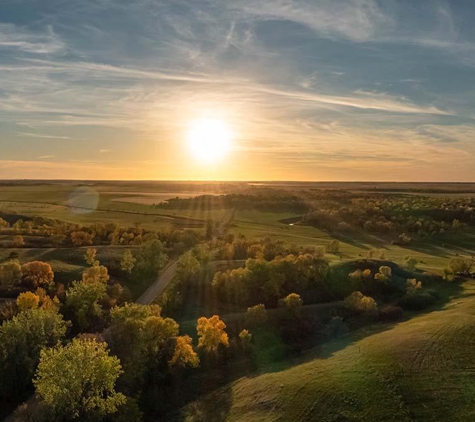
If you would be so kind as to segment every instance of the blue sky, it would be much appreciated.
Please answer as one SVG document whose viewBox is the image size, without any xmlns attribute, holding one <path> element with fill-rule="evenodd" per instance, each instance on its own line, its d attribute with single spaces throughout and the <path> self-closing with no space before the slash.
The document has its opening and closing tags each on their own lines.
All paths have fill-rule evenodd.
<svg viewBox="0 0 475 422">
<path fill-rule="evenodd" d="M 317 0 L 237 0 L 229 1 L 205 0 L 1 0 L 0 11 L 0 178 L 45 178 L 289 180 L 332 180 L 475 181 L 475 4 L 471 1 Z M 224 160 L 206 164 L 195 161 L 187 149 L 186 133 L 189 122 L 202 118 L 222 119 L 233 129 L 233 149 Z"/>
</svg>

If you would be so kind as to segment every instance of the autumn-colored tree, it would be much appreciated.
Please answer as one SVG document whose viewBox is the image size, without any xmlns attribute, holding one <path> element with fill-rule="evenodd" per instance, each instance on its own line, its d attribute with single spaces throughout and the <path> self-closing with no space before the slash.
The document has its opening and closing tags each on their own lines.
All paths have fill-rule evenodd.
<svg viewBox="0 0 475 422">
<path fill-rule="evenodd" d="M 408 294 L 412 294 L 417 292 L 421 290 L 422 288 L 422 282 L 415 279 L 407 279 L 406 285 Z"/>
<path fill-rule="evenodd" d="M 29 309 L 34 309 L 38 308 L 39 304 L 40 298 L 39 296 L 31 292 L 24 292 L 19 295 L 16 300 L 16 303 L 19 311 L 21 312 L 25 311 Z"/>
<path fill-rule="evenodd" d="M 38 287 L 47 286 L 53 282 L 54 278 L 54 273 L 50 264 L 40 261 L 34 261 L 23 264 L 22 269 L 22 281 L 26 286 L 31 287 Z"/>
<path fill-rule="evenodd" d="M 354 292 L 344 300 L 345 306 L 349 309 L 356 312 L 369 312 L 377 310 L 377 305 L 374 299 L 368 296 L 364 296 L 360 291 Z"/>
<path fill-rule="evenodd" d="M 21 235 L 17 235 L 16 237 L 15 235 L 12 241 L 12 245 L 10 245 L 14 248 L 19 248 L 24 246 L 25 244 L 23 237 Z"/>
<path fill-rule="evenodd" d="M 57 296 L 52 297 L 48 296 L 45 289 L 39 287 L 39 288 L 36 289 L 35 293 L 39 298 L 39 306 L 43 309 L 47 310 L 56 311 L 59 309 L 60 302 Z"/>
<path fill-rule="evenodd" d="M 85 254 L 85 259 L 86 263 L 92 266 L 97 266 L 99 265 L 99 261 L 97 260 L 96 259 L 97 250 L 93 248 L 88 248 Z"/>
<path fill-rule="evenodd" d="M 22 275 L 22 268 L 18 260 L 12 260 L 0 265 L 0 286 L 3 288 L 9 289 L 20 282 Z"/>
<path fill-rule="evenodd" d="M 215 315 L 210 318 L 202 317 L 198 319 L 197 327 L 197 331 L 199 338 L 197 346 L 207 352 L 216 352 L 220 344 L 226 347 L 229 347 L 229 339 L 227 333 L 225 332 L 226 324 L 220 319 L 218 315 Z"/>
<path fill-rule="evenodd" d="M 130 250 L 126 250 L 123 255 L 121 262 L 121 270 L 125 272 L 130 274 L 134 268 L 136 264 L 137 260 L 134 256 Z"/>
<path fill-rule="evenodd" d="M 251 346 L 252 335 L 247 329 L 243 329 L 239 334 L 239 338 L 244 349 L 249 349 Z"/>
<path fill-rule="evenodd" d="M 96 417 L 100 421 L 104 416 L 115 413 L 120 405 L 125 404 L 126 400 L 124 395 L 115 391 L 115 383 L 122 372 L 119 359 L 114 356 L 110 356 L 105 344 L 85 339 L 74 339 L 71 343 L 65 346 L 59 345 L 51 349 L 46 349 L 42 351 L 34 382 L 37 393 L 46 407 L 54 417 L 60 420 L 91 420 Z"/>
<path fill-rule="evenodd" d="M 82 282 L 87 284 L 100 283 L 107 283 L 110 277 L 109 276 L 107 267 L 99 265 L 93 266 L 88 268 L 83 272 L 82 277 Z"/>
<path fill-rule="evenodd" d="M 264 253 L 265 247 L 261 244 L 254 244 L 250 246 L 249 246 L 247 250 L 247 254 L 249 258 L 258 259 L 263 259 L 264 257 Z"/>
<path fill-rule="evenodd" d="M 267 323 L 268 319 L 268 315 L 264 304 L 259 304 L 252 307 L 247 308 L 245 320 L 246 320 L 246 326 L 251 327 L 256 327 Z"/>
<path fill-rule="evenodd" d="M 7 228 L 9 227 L 9 223 L 7 221 L 0 217 L 0 228 Z"/>
<path fill-rule="evenodd" d="M 299 295 L 295 293 L 291 293 L 282 300 L 284 306 L 288 309 L 295 312 L 299 310 L 303 304 L 303 302 L 300 296 L 301 295 Z"/>
<path fill-rule="evenodd" d="M 199 360 L 198 356 L 193 349 L 191 337 L 186 335 L 176 337 L 176 341 L 175 350 L 171 360 L 169 362 L 170 367 L 176 367 L 180 368 L 189 367 L 194 368 L 199 366 Z"/>
<path fill-rule="evenodd" d="M 94 237 L 94 235 L 84 231 L 80 230 L 79 231 L 75 231 L 70 233 L 71 242 L 74 246 L 78 247 L 83 246 L 87 246 L 92 245 Z"/>
<path fill-rule="evenodd" d="M 381 281 L 386 282 L 390 280 L 392 276 L 392 271 L 390 267 L 388 266 L 382 266 L 379 268 L 379 272 L 375 274 L 374 279 L 377 280 Z"/>
</svg>

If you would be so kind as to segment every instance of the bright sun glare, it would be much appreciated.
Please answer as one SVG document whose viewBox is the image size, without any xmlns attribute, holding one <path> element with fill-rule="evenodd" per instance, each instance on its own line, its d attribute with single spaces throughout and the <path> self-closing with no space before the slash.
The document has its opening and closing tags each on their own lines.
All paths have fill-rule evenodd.
<svg viewBox="0 0 475 422">
<path fill-rule="evenodd" d="M 197 159 L 201 161 L 210 162 L 218 160 L 227 154 L 231 148 L 232 133 L 228 126 L 224 121 L 215 119 L 198 119 L 190 123 L 190 129 L 188 133 L 188 142 L 191 153 Z"/>
</svg>

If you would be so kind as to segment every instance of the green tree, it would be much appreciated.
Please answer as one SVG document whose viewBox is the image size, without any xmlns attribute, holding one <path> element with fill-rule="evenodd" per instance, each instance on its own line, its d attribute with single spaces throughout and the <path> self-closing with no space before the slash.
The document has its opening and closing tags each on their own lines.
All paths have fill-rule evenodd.
<svg viewBox="0 0 475 422">
<path fill-rule="evenodd" d="M 164 266 L 168 259 L 163 243 L 159 240 L 155 239 L 146 242 L 142 244 L 139 252 L 137 258 L 137 262 L 136 269 L 139 271 L 149 275 L 154 275 Z"/>
<path fill-rule="evenodd" d="M 340 245 L 338 241 L 337 240 L 333 240 L 326 245 L 326 252 L 328 253 L 335 254 L 339 253 L 340 247 Z"/>
<path fill-rule="evenodd" d="M 130 274 L 136 265 L 137 259 L 135 258 L 130 250 L 126 250 L 123 255 L 121 262 L 121 270 L 125 272 Z"/>
<path fill-rule="evenodd" d="M 18 314 L 10 320 L 3 323 L 0 328 L 0 396 L 12 399 L 19 398 L 29 387 L 40 356 L 40 350 L 45 347 L 51 347 L 64 338 L 69 322 L 65 322 L 60 314 L 54 311 L 39 308 L 27 310 Z"/>
<path fill-rule="evenodd" d="M 177 263 L 177 269 L 176 274 L 178 279 L 186 283 L 189 283 L 196 280 L 200 275 L 201 267 L 200 263 L 191 252 L 187 252 L 181 256 Z"/>
<path fill-rule="evenodd" d="M 268 315 L 264 304 L 259 304 L 252 307 L 247 308 L 245 319 L 246 323 L 246 326 L 250 327 L 250 328 L 259 326 L 267 323 L 268 319 Z"/>
<path fill-rule="evenodd" d="M 46 407 L 56 419 L 61 421 L 72 420 L 98 420 L 106 415 L 115 413 L 121 405 L 125 405 L 126 399 L 124 395 L 115 391 L 115 383 L 122 372 L 119 359 L 109 355 L 106 344 L 87 339 L 74 339 L 71 343 L 65 346 L 59 345 L 53 348 L 42 350 L 40 360 L 34 381 L 35 388 L 37 393 Z"/>
<path fill-rule="evenodd" d="M 20 282 L 22 275 L 22 268 L 18 260 L 12 260 L 0 265 L 0 287 L 8 289 L 14 286 Z"/>
<path fill-rule="evenodd" d="M 103 314 L 103 310 L 99 303 L 100 299 L 103 298 L 106 293 L 107 287 L 105 283 L 99 282 L 86 283 L 75 281 L 66 293 L 66 300 L 65 304 L 67 309 L 71 312 L 78 327 L 83 331 L 92 330 L 100 321 Z"/>
<path fill-rule="evenodd" d="M 410 271 L 414 271 L 419 261 L 411 256 L 407 256 L 406 258 L 405 256 L 404 265 L 403 263 L 404 268 Z"/>
<path fill-rule="evenodd" d="M 469 275 L 472 267 L 473 265 L 473 260 L 471 259 L 456 256 L 449 261 L 448 266 L 452 272 L 454 274 L 458 274 Z"/>
</svg>

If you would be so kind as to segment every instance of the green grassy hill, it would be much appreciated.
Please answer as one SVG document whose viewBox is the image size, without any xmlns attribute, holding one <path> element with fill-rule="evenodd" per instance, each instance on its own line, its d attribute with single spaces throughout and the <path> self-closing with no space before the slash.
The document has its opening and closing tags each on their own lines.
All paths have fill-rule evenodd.
<svg viewBox="0 0 475 422">
<path fill-rule="evenodd" d="M 459 294 L 448 301 L 441 309 L 415 316 L 411 319 L 394 324 L 377 324 L 329 342 L 296 360 L 266 367 L 258 374 L 242 378 L 223 388 L 185 407 L 179 419 L 187 421 L 316 421 L 320 422 L 355 421 L 456 421 L 465 422 L 475 420 L 475 284 L 467 281 Z"/>
</svg>

